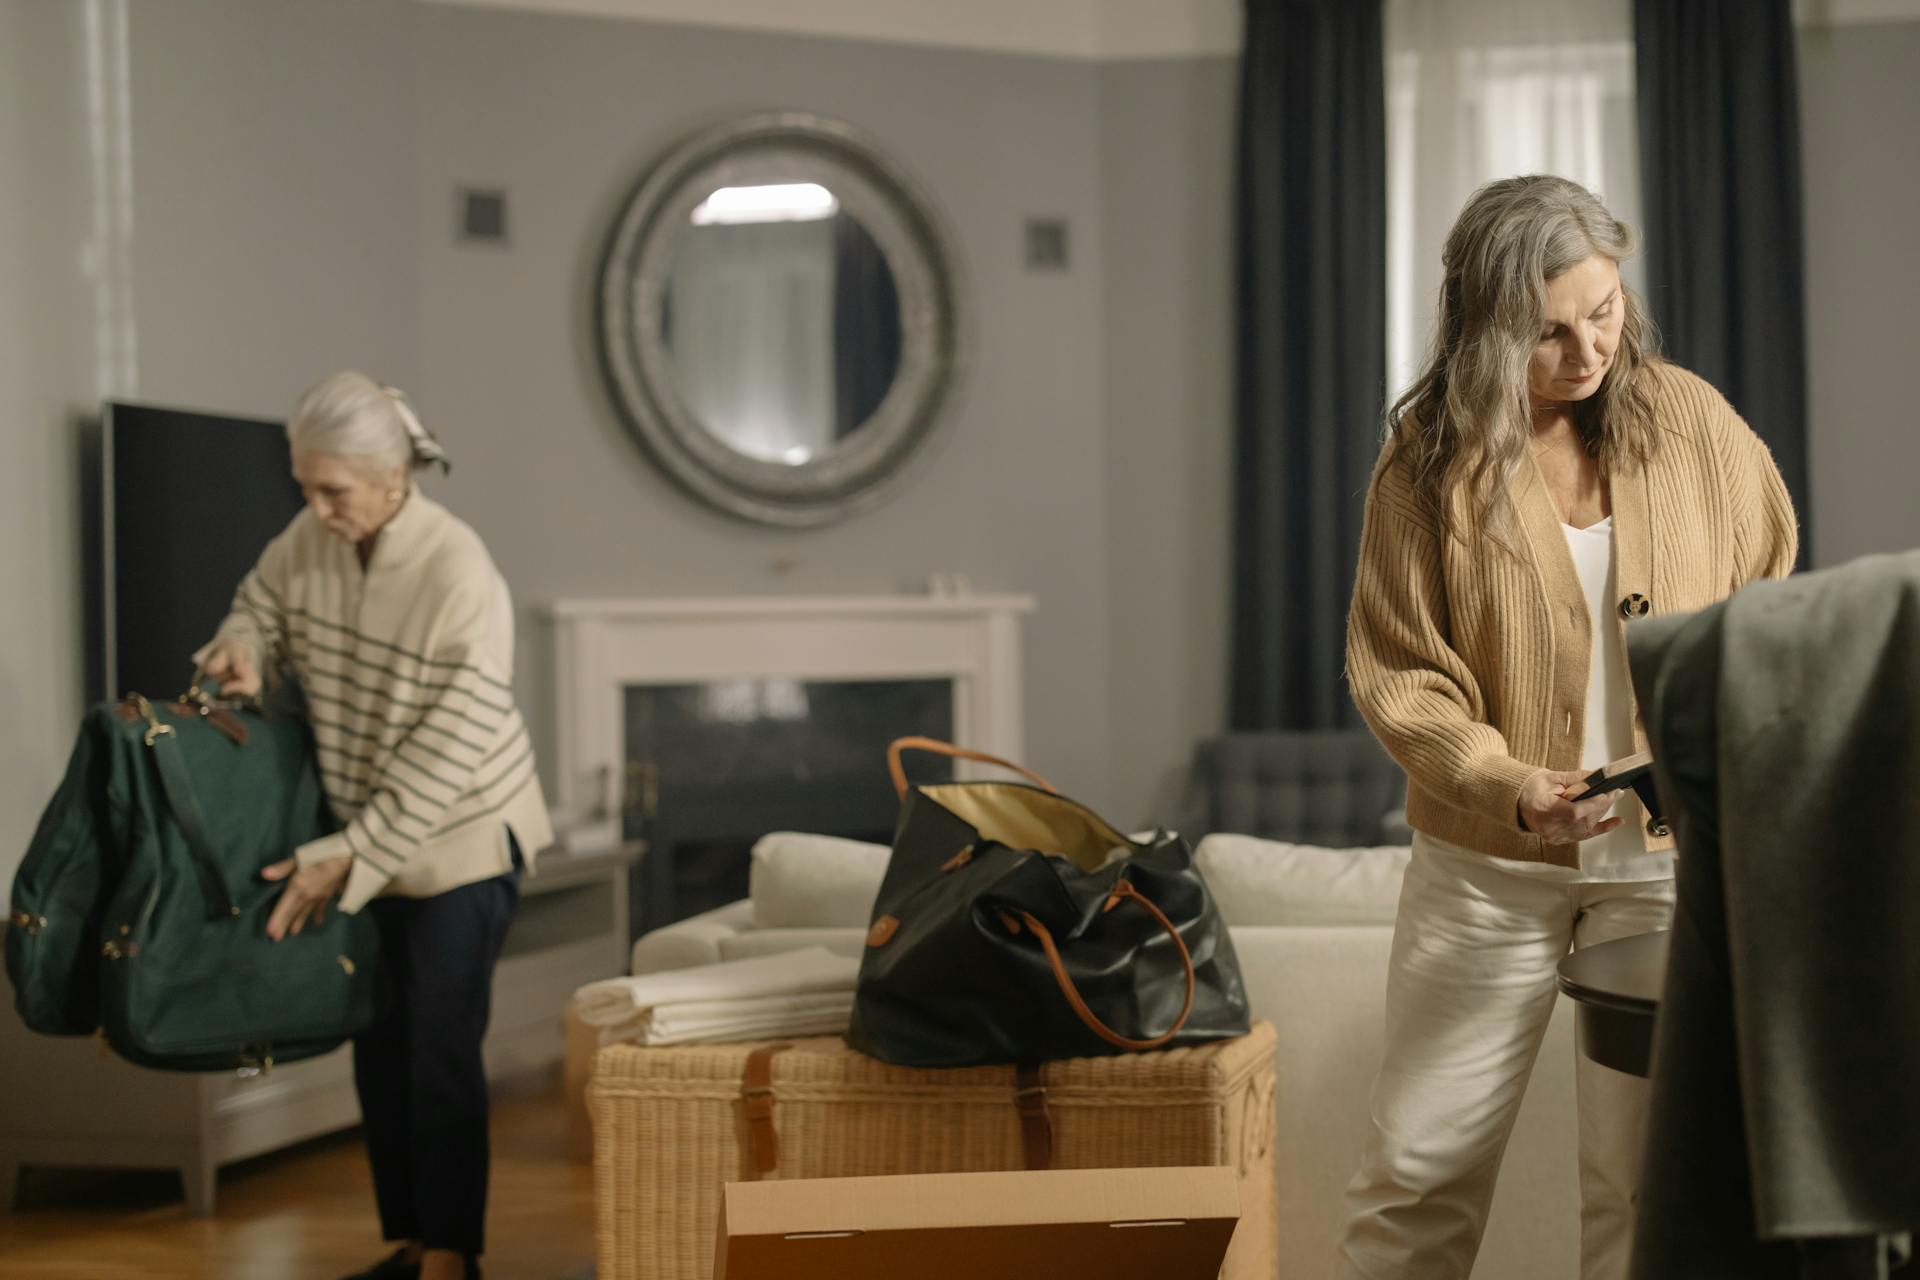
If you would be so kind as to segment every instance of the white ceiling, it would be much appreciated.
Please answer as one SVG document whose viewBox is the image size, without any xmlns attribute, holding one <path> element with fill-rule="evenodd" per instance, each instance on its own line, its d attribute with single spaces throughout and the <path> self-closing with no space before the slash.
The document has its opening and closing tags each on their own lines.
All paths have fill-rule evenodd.
<svg viewBox="0 0 1920 1280">
<path fill-rule="evenodd" d="M 1223 55 L 1238 53 L 1241 35 L 1241 0 L 426 0 L 424 2 L 578 14 L 693 25 L 961 48 L 1086 60 Z"/>
<path fill-rule="evenodd" d="M 1242 0 L 420 0 L 429 3 L 561 13 L 691 25 L 971 49 L 1095 61 L 1125 59 L 1218 56 L 1237 54 L 1241 41 Z M 1802 24 L 1829 25 L 1920 20 L 1920 0 L 1793 0 L 1796 17 Z M 1468 0 L 1432 0 L 1436 3 L 1464 3 Z"/>
</svg>

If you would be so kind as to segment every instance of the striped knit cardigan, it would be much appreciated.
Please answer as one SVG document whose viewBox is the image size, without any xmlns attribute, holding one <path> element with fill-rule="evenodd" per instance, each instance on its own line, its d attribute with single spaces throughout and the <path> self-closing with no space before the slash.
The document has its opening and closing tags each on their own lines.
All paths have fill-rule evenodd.
<svg viewBox="0 0 1920 1280">
<path fill-rule="evenodd" d="M 1579 769 L 1593 640 L 1588 606 L 1553 504 L 1530 457 L 1509 481 L 1520 533 L 1518 558 L 1492 542 L 1444 538 L 1415 496 L 1404 464 L 1389 443 L 1371 480 L 1348 632 L 1347 672 L 1354 698 L 1366 721 L 1410 778 L 1407 820 L 1415 829 L 1492 856 L 1578 867 L 1578 844 L 1548 844 L 1520 826 L 1517 807 L 1522 786 L 1538 769 Z M 1753 578 L 1786 576 L 1797 554 L 1796 521 L 1787 492 L 1768 451 L 1714 387 L 1675 365 L 1650 367 L 1660 433 L 1654 455 L 1644 467 L 1610 477 L 1615 555 L 1612 626 L 1631 626 L 1631 617 L 1692 612 L 1724 598 Z M 1615 811 L 1642 825 L 1646 849 L 1671 848 L 1630 795 Z M 1633 731 L 1637 751 L 1648 747 L 1636 704 Z"/>
<path fill-rule="evenodd" d="M 381 531 L 364 571 L 353 546 L 329 533 L 311 511 L 303 511 L 271 542 L 241 584 L 217 636 L 246 643 L 269 682 L 297 679 L 311 718 L 324 786 L 342 830 L 293 851 L 302 865 L 338 857 L 354 860 L 339 905 L 351 913 L 379 894 L 425 897 L 508 871 L 512 862 L 505 834 L 510 829 L 529 862 L 553 837 L 526 729 L 512 697 L 513 618 L 508 590 L 476 533 L 416 489 Z"/>
</svg>

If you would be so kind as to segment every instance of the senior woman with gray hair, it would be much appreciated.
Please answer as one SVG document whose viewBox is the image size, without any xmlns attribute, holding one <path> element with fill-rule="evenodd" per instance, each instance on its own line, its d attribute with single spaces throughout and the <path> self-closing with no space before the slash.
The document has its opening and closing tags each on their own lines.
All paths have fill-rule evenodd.
<svg viewBox="0 0 1920 1280">
<path fill-rule="evenodd" d="M 1371 482 L 1348 632 L 1348 672 L 1355 702 L 1409 779 L 1408 822 L 1416 830 L 1389 961 L 1385 1050 L 1335 1273 L 1342 1280 L 1463 1280 L 1473 1268 L 1504 1148 L 1556 998 L 1555 965 L 1572 948 L 1668 927 L 1673 911 L 1672 840 L 1632 796 L 1584 794 L 1588 771 L 1647 747 L 1624 664 L 1624 629 L 1639 617 L 1699 610 L 1755 578 L 1785 576 L 1796 558 L 1795 514 L 1768 451 L 1716 390 L 1656 355 L 1642 304 L 1619 277 L 1633 235 L 1586 189 L 1558 177 L 1532 176 L 1492 183 L 1469 200 L 1446 241 L 1437 331 L 1428 368 L 1388 415 L 1389 435 Z M 1577 1054 L 1582 1277 L 1606 1280 L 1626 1276 L 1644 1116 L 1645 1083 L 1593 1063 Z"/>
<path fill-rule="evenodd" d="M 228 692 L 256 693 L 265 678 L 296 680 L 311 719 L 325 791 L 341 828 L 262 872 L 286 885 L 267 926 L 276 941 L 321 918 L 337 894 L 339 910 L 374 912 L 389 981 L 377 1022 L 354 1043 L 355 1076 L 383 1234 L 400 1249 L 358 1276 L 442 1280 L 479 1276 L 488 1173 L 488 1109 L 481 1055 L 495 963 L 518 901 L 520 869 L 552 836 L 529 740 L 510 688 L 514 631 L 508 590 L 477 534 L 412 484 L 412 472 L 447 460 L 400 393 L 355 372 L 323 379 L 300 399 L 287 426 L 293 472 L 307 503 L 239 585 L 230 614 L 194 660 Z"/>
</svg>

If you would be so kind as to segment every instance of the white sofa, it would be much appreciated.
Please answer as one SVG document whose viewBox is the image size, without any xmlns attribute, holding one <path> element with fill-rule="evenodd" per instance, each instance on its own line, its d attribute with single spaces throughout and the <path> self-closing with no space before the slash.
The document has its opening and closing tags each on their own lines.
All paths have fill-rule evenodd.
<svg viewBox="0 0 1920 1280">
<path fill-rule="evenodd" d="M 1226 835 L 1202 840 L 1197 859 L 1228 919 L 1256 1018 L 1272 1021 L 1278 1032 L 1276 1142 L 1282 1280 L 1321 1280 L 1330 1273 L 1345 1187 L 1357 1164 L 1367 1119 L 1368 1095 L 1381 1052 L 1385 975 L 1405 847 L 1332 852 Z M 755 849 L 752 898 L 647 934 L 633 945 L 632 970 L 641 974 L 818 945 L 857 956 L 886 851 L 813 837 L 772 836 Z M 1578 1210 L 1572 1012 L 1564 1000 L 1554 1018 L 1510 1145 L 1476 1274 L 1477 1280 L 1544 1280 L 1578 1273 Z"/>
</svg>

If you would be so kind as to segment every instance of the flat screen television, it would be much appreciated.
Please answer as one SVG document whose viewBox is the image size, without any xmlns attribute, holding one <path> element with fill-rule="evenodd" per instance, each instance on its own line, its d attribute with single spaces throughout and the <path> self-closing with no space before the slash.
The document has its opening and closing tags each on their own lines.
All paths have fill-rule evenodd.
<svg viewBox="0 0 1920 1280">
<path fill-rule="evenodd" d="M 102 669 L 110 698 L 129 691 L 170 698 L 185 689 L 192 675 L 191 653 L 210 638 L 227 611 L 236 587 L 267 544 L 297 514 L 303 499 L 291 475 L 283 423 L 111 400 L 103 409 L 102 493 L 103 533 Z"/>
</svg>

